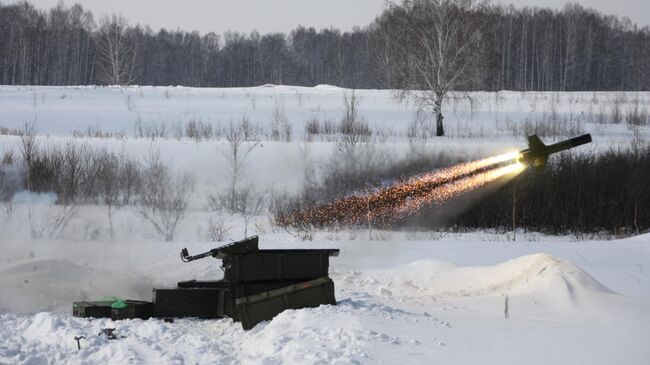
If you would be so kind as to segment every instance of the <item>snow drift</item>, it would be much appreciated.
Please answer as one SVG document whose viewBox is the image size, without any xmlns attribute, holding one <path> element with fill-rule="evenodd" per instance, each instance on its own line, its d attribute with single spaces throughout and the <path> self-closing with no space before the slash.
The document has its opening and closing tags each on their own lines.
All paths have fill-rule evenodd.
<svg viewBox="0 0 650 365">
<path fill-rule="evenodd" d="M 409 264 L 387 269 L 344 275 L 343 279 L 350 287 L 365 288 L 374 294 L 388 298 L 404 301 L 418 300 L 422 302 L 448 299 L 490 297 L 522 297 L 535 304 L 535 311 L 545 313 L 550 310 L 566 314 L 597 307 L 609 297 L 617 295 L 576 265 L 543 253 L 519 257 L 493 266 L 479 266 L 457 267 L 447 262 L 435 260 L 419 260 Z"/>
</svg>

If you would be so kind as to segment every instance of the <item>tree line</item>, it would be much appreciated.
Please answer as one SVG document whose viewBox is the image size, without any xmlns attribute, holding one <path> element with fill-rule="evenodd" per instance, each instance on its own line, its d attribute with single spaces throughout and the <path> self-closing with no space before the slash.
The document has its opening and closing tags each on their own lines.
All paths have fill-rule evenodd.
<svg viewBox="0 0 650 365">
<path fill-rule="evenodd" d="M 179 85 L 203 87 L 255 86 L 268 83 L 310 86 L 321 84 L 330 84 L 351 88 L 402 88 L 405 84 L 418 87 L 418 81 L 406 80 L 407 73 L 403 72 L 405 52 L 413 58 L 420 53 L 410 38 L 401 33 L 400 16 L 416 9 L 407 0 L 386 8 L 371 24 L 345 32 L 334 29 L 297 28 L 288 34 L 276 33 L 269 34 L 228 32 L 222 35 L 162 29 L 156 32 L 147 26 L 131 25 L 119 15 L 97 19 L 79 4 L 68 7 L 61 4 L 49 10 L 39 10 L 28 2 L 0 5 L 0 84 L 17 85 L 78 85 L 101 84 Z M 565 91 L 598 90 L 650 90 L 650 29 L 640 28 L 627 19 L 603 14 L 576 4 L 570 4 L 559 10 L 543 8 L 520 8 L 488 4 L 460 10 L 477 34 L 478 41 L 472 44 L 472 66 L 478 75 L 471 84 L 459 85 L 455 88 L 476 90 Z M 421 23 L 425 30 L 435 28 L 436 22 Z"/>
</svg>

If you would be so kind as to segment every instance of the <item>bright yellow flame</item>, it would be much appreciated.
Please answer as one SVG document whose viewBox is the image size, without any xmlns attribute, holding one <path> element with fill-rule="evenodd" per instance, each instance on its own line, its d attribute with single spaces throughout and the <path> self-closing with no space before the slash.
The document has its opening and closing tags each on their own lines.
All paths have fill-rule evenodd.
<svg viewBox="0 0 650 365">
<path fill-rule="evenodd" d="M 519 155 L 519 151 L 512 151 L 500 155 L 494 156 L 479 160 L 455 165 L 450 167 L 444 168 L 434 172 L 420 175 L 410 179 L 407 183 L 411 184 L 439 182 L 443 182 L 447 180 L 455 179 L 460 177 L 477 171 L 484 168 L 511 160 L 515 160 Z"/>
<path fill-rule="evenodd" d="M 526 166 L 520 162 L 516 162 L 512 164 L 507 166 L 506 166 L 501 169 L 503 174 L 502 176 L 513 173 L 517 174 L 521 172 L 525 169 Z"/>
<path fill-rule="evenodd" d="M 483 166 L 490 166 L 490 165 L 517 159 L 519 156 L 519 151 L 512 151 L 503 154 L 487 158 L 483 160 L 478 161 L 480 162 L 484 162 L 486 164 Z"/>
</svg>

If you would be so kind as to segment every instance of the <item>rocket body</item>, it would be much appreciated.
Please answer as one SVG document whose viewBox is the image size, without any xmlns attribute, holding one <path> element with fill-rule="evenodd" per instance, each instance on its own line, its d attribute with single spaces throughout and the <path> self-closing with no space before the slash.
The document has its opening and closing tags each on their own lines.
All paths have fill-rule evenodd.
<svg viewBox="0 0 650 365">
<path fill-rule="evenodd" d="M 549 155 L 585 144 L 590 143 L 592 139 L 590 134 L 586 134 L 576 137 L 550 145 L 545 145 L 537 135 L 528 136 L 529 148 L 520 151 L 518 159 L 517 157 L 518 162 L 537 168 L 539 170 L 545 169 Z"/>
</svg>

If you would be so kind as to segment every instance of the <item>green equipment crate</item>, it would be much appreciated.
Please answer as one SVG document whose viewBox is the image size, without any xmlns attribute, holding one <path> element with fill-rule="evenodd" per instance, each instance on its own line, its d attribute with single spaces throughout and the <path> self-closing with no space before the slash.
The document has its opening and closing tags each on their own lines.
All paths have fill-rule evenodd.
<svg viewBox="0 0 650 365">
<path fill-rule="evenodd" d="M 160 318 L 173 317 L 196 317 L 204 319 L 219 318 L 228 315 L 230 309 L 227 305 L 229 299 L 228 288 L 223 286 L 222 288 L 184 288 L 162 289 L 153 289 L 154 317 Z"/>
<path fill-rule="evenodd" d="M 140 319 L 147 320 L 153 316 L 154 308 L 152 302 L 142 301 L 127 300 L 123 301 L 117 301 L 111 305 L 111 317 L 113 320 L 136 319 Z"/>
<path fill-rule="evenodd" d="M 111 318 L 111 304 L 115 302 L 113 299 L 109 301 L 83 301 L 73 302 L 73 317 L 90 318 Z"/>
<path fill-rule="evenodd" d="M 326 304 L 335 305 L 334 282 L 328 277 L 322 277 L 317 279 L 296 284 L 287 287 L 265 292 L 255 295 L 236 299 L 236 309 L 238 314 L 238 318 L 242 323 L 243 328 L 247 330 L 252 328 L 261 321 L 270 320 L 280 313 L 287 309 L 297 309 L 311 307 L 316 307 Z"/>
<path fill-rule="evenodd" d="M 267 291 L 281 288 L 304 281 L 304 280 L 275 281 L 253 282 L 232 282 L 220 280 L 214 281 L 209 280 L 205 281 L 199 280 L 188 280 L 186 281 L 182 281 L 177 284 L 179 288 L 225 288 L 232 292 L 235 298 L 251 296 L 257 294 Z"/>
<path fill-rule="evenodd" d="M 178 282 L 178 288 L 208 288 L 220 290 L 226 293 L 219 298 L 220 301 L 219 306 L 223 307 L 223 314 L 236 320 L 239 318 L 235 309 L 235 300 L 238 298 L 246 297 L 281 288 L 302 282 L 298 280 L 290 281 L 251 282 L 236 283 L 219 280 L 220 281 L 211 281 L 189 280 L 187 281 Z"/>
<path fill-rule="evenodd" d="M 222 256 L 222 265 L 224 269 L 224 281 L 235 282 L 285 281 L 296 280 L 308 280 L 321 277 L 328 276 L 329 262 L 329 257 L 338 255 L 339 249 L 321 249 L 317 250 L 305 249 L 273 249 L 241 254 Z"/>
<path fill-rule="evenodd" d="M 144 301 L 130 300 L 123 300 L 116 299 L 112 300 L 88 301 L 73 302 L 73 316 L 84 318 L 111 318 L 115 320 L 136 318 L 145 319 L 152 317 L 153 313 L 153 303 Z"/>
<path fill-rule="evenodd" d="M 177 283 L 178 288 L 221 288 L 228 285 L 223 282 L 224 281 L 218 280 L 199 280 L 194 279 L 190 280 L 181 281 Z"/>
</svg>

